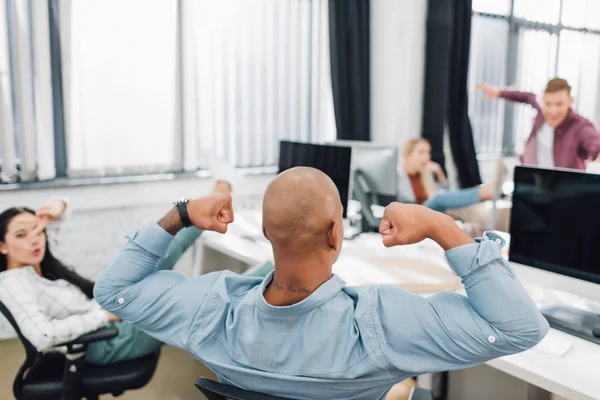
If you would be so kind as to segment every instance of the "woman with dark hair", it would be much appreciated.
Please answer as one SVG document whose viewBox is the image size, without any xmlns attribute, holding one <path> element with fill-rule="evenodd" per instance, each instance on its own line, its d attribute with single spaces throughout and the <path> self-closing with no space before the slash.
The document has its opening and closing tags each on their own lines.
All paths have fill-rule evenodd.
<svg viewBox="0 0 600 400">
<path fill-rule="evenodd" d="M 54 257 L 51 250 L 56 244 L 68 202 L 62 199 L 53 199 L 36 211 L 26 208 L 10 208 L 0 214 L 0 299 L 10 311 L 24 336 L 40 351 L 46 350 L 108 325 L 117 327 L 120 331 L 115 338 L 90 344 L 86 353 L 87 361 L 98 364 L 106 364 L 140 357 L 158 349 L 163 344 L 132 325 L 120 321 L 116 316 L 104 310 L 92 299 L 94 283 L 82 277 Z M 179 232 L 158 268 L 163 269 L 172 269 L 179 258 L 200 235 L 202 231 L 192 227 Z M 230 192 L 230 186 L 219 181 L 212 192 Z"/>
</svg>

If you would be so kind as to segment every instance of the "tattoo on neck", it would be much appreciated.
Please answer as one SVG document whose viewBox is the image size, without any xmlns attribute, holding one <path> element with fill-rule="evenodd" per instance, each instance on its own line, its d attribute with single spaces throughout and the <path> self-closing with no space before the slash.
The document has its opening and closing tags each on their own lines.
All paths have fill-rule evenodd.
<svg viewBox="0 0 600 400">
<path fill-rule="evenodd" d="M 297 288 L 298 293 L 309 293 L 312 291 L 304 286 L 301 286 Z"/>
<path fill-rule="evenodd" d="M 279 291 L 284 290 L 288 292 L 306 294 L 311 293 L 311 289 L 304 287 L 306 286 L 301 286 L 297 287 L 289 284 L 284 287 L 284 286 L 278 283 L 274 282 L 273 281 L 273 286 L 278 293 Z"/>
</svg>

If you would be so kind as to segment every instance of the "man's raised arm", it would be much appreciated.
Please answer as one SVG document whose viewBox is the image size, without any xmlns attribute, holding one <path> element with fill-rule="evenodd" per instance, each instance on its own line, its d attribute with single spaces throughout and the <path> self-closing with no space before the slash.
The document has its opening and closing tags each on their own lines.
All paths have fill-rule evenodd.
<svg viewBox="0 0 600 400">
<path fill-rule="evenodd" d="M 531 105 L 535 110 L 540 110 L 540 107 L 537 101 L 534 93 L 517 91 L 513 90 L 501 90 L 486 84 L 480 83 L 476 85 L 477 89 L 481 90 L 485 95 L 485 99 L 488 100 L 496 98 L 502 98 L 509 101 Z"/>
<path fill-rule="evenodd" d="M 491 233 L 477 244 L 459 229 L 451 218 L 421 206 L 392 203 L 385 211 L 381 227 L 385 245 L 390 246 L 415 243 L 430 237 L 443 247 L 451 267 L 462 280 L 467 296 L 454 293 L 441 293 L 427 298 L 393 287 L 381 287 L 379 295 L 379 315 L 383 336 L 381 342 L 386 344 L 384 351 L 393 370 L 416 373 L 449 370 L 471 366 L 498 357 L 519 352 L 531 348 L 543 338 L 549 329 L 547 322 L 501 255 L 500 248 L 504 241 Z"/>
<path fill-rule="evenodd" d="M 94 297 L 103 308 L 113 313 L 125 321 L 136 325 L 159 340 L 181 348 L 186 348 L 190 328 L 207 293 L 219 274 L 210 274 L 190 279 L 179 273 L 171 271 L 156 271 L 160 261 L 166 254 L 175 234 L 183 227 L 177 208 L 173 208 L 157 223 L 152 223 L 138 229 L 128 236 L 129 241 L 117 258 L 107 269 L 96 283 L 94 289 Z M 196 228 L 226 233 L 228 223 L 233 222 L 233 213 L 231 196 L 227 194 L 219 194 L 195 199 L 188 202 L 186 206 L 190 221 Z"/>
</svg>

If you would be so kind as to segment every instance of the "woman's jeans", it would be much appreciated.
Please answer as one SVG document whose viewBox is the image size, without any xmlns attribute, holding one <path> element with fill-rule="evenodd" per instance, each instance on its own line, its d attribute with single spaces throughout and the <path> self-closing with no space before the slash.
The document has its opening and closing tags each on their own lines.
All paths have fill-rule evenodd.
<svg viewBox="0 0 600 400">
<path fill-rule="evenodd" d="M 468 188 L 452 192 L 440 191 L 436 192 L 433 196 L 423 203 L 423 205 L 436 211 L 443 212 L 449 209 L 463 208 L 480 202 L 479 193 L 479 186 Z"/>
</svg>

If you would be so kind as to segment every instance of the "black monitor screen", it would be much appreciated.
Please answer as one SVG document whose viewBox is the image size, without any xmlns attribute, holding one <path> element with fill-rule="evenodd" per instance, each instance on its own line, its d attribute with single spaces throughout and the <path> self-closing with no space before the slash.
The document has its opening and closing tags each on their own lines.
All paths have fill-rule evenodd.
<svg viewBox="0 0 600 400">
<path fill-rule="evenodd" d="M 549 170 L 525 167 L 515 168 L 513 201 L 510 230 L 511 235 L 510 260 L 518 263 L 593 282 L 600 284 L 600 176 L 581 172 L 558 170 Z"/>
<path fill-rule="evenodd" d="M 344 208 L 344 219 L 346 215 L 350 187 L 351 163 L 351 157 L 352 149 L 348 147 L 302 143 L 286 141 L 280 141 L 279 173 L 291 168 L 301 166 L 312 167 L 320 170 L 326 174 L 332 179 L 340 194 L 342 204 Z"/>
</svg>

